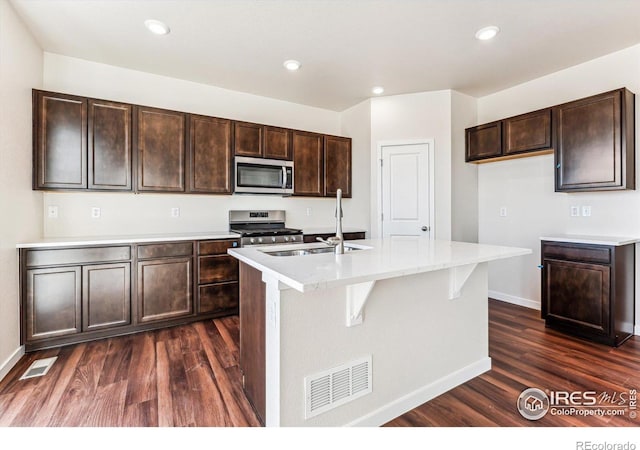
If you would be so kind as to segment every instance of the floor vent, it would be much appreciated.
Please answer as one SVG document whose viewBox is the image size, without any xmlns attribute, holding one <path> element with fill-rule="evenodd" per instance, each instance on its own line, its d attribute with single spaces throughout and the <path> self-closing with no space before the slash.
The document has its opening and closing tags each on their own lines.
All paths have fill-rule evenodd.
<svg viewBox="0 0 640 450">
<path fill-rule="evenodd" d="M 372 359 L 371 355 L 348 363 L 310 376 L 305 377 L 306 413 L 305 418 L 310 418 L 358 398 L 372 391 Z"/>
<path fill-rule="evenodd" d="M 47 373 L 57 359 L 57 357 L 52 357 L 50 358 L 42 359 L 34 361 L 20 378 L 20 380 L 43 376 Z"/>
</svg>

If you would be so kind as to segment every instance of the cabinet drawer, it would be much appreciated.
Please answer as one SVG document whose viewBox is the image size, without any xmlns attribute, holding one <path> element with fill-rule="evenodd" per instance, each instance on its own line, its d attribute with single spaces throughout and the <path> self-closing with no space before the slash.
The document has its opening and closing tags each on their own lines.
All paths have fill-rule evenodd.
<svg viewBox="0 0 640 450">
<path fill-rule="evenodd" d="M 174 243 L 165 243 L 159 244 L 139 245 L 137 248 L 137 255 L 139 259 L 145 259 L 169 257 L 190 256 L 193 254 L 193 245 L 192 241 L 184 241 L 186 242 Z"/>
<path fill-rule="evenodd" d="M 605 264 L 609 264 L 611 260 L 611 249 L 607 247 L 593 247 L 564 245 L 543 243 L 543 257 L 546 258 L 583 261 L 588 262 L 596 262 Z"/>
<path fill-rule="evenodd" d="M 199 241 L 198 244 L 198 255 L 209 255 L 226 254 L 227 248 L 239 247 L 239 241 L 235 239 L 231 239 L 227 240 L 221 240 Z"/>
<path fill-rule="evenodd" d="M 199 272 L 198 284 L 203 284 L 238 280 L 238 261 L 233 257 L 226 255 L 221 255 L 219 256 L 201 256 L 198 258 Z"/>
<path fill-rule="evenodd" d="M 27 267 L 54 265 L 60 265 L 120 261 L 131 259 L 131 248 L 128 246 L 119 246 L 115 247 L 76 248 L 66 249 L 44 250 L 28 250 L 26 256 L 26 263 Z"/>
<path fill-rule="evenodd" d="M 238 282 L 230 282 L 228 283 L 224 283 L 199 286 L 199 294 L 200 302 L 199 313 L 212 313 L 220 311 L 229 310 L 238 308 L 239 302 L 239 286 Z"/>
</svg>

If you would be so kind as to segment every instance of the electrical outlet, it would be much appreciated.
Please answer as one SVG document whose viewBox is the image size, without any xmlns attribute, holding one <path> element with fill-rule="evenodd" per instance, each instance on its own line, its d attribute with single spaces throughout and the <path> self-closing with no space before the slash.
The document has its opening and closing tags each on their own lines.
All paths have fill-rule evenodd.
<svg viewBox="0 0 640 450">
<path fill-rule="evenodd" d="M 500 217 L 507 217 L 507 207 L 506 207 L 502 206 L 504 207 L 500 207 L 500 212 L 499 210 Z"/>
<path fill-rule="evenodd" d="M 48 205 L 48 218 L 55 219 L 59 218 L 58 217 L 58 208 L 59 207 L 50 205 L 49 207 Z"/>
<path fill-rule="evenodd" d="M 582 206 L 582 216 L 586 217 L 590 217 L 591 215 L 591 206 Z"/>
<path fill-rule="evenodd" d="M 576 217 L 580 216 L 579 206 L 571 206 L 570 210 L 571 212 L 571 217 Z"/>
<path fill-rule="evenodd" d="M 171 217 L 176 218 L 180 217 L 180 208 L 176 207 L 172 207 L 174 208 L 171 208 Z"/>
<path fill-rule="evenodd" d="M 311 216 L 312 214 L 312 208 L 308 207 L 307 209 L 306 207 L 306 216 Z"/>
<path fill-rule="evenodd" d="M 101 216 L 101 208 L 97 207 L 92 207 L 91 210 L 91 217 L 95 219 L 100 218 Z"/>
</svg>

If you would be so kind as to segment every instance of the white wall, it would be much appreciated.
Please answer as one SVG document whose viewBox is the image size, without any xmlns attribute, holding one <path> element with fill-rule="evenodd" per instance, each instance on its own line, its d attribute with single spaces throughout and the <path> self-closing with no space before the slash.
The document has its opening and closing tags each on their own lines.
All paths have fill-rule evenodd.
<svg viewBox="0 0 640 450">
<path fill-rule="evenodd" d="M 451 118 L 452 176 L 451 240 L 473 242 L 478 242 L 478 171 L 476 164 L 466 164 L 465 159 L 465 129 L 477 123 L 477 102 L 475 98 L 455 91 L 451 91 Z"/>
<path fill-rule="evenodd" d="M 379 142 L 434 138 L 435 160 L 435 236 L 439 239 L 451 239 L 451 90 L 438 91 L 374 98 L 371 102 L 371 163 L 370 168 L 372 176 L 371 191 L 371 230 L 372 236 L 379 236 L 379 213 L 376 201 L 380 187 L 380 167 L 377 155 Z"/>
<path fill-rule="evenodd" d="M 553 155 L 546 155 L 480 165 L 478 170 L 479 188 L 479 240 L 483 243 L 492 243 L 532 248 L 533 255 L 508 262 L 491 264 L 489 289 L 498 296 L 532 305 L 540 304 L 540 274 L 537 266 L 540 260 L 540 236 L 553 233 L 564 233 L 621 236 L 640 236 L 640 190 L 630 191 L 582 193 L 554 193 Z M 623 87 L 640 95 L 640 44 L 482 98 L 478 99 L 478 123 L 483 123 Z M 592 210 L 592 217 L 570 217 L 571 205 L 590 205 Z M 640 96 L 636 95 L 636 137 L 640 127 Z M 508 217 L 499 217 L 500 206 L 507 207 Z M 640 323 L 640 308 L 636 307 L 636 324 Z M 637 166 L 640 161 L 636 150 Z"/>
<path fill-rule="evenodd" d="M 287 225 L 297 227 L 334 227 L 335 202 L 331 199 L 289 198 L 269 196 L 197 196 L 174 194 L 89 193 L 44 193 L 44 208 L 53 204 L 59 208 L 59 219 L 44 218 L 44 236 L 48 237 L 225 230 L 228 225 L 228 210 L 257 208 L 282 209 L 287 210 Z M 44 88 L 49 90 L 239 120 L 250 121 L 291 128 L 340 135 L 342 130 L 340 113 L 195 83 L 48 53 L 44 55 Z M 345 227 L 369 229 L 368 205 L 370 192 L 359 181 L 354 186 L 354 197 L 344 201 Z M 354 139 L 354 178 L 359 180 L 363 172 L 355 163 L 363 160 L 368 163 L 368 149 Z M 101 219 L 90 219 L 91 207 L 100 207 L 103 213 Z M 181 217 L 172 220 L 170 212 L 171 207 L 180 207 Z"/>
<path fill-rule="evenodd" d="M 6 0 L 0 0 L 0 209 L 1 213 L 0 226 L 0 380 L 20 355 L 20 315 L 18 261 L 15 243 L 40 237 L 42 233 L 42 193 L 31 191 L 31 159 L 32 151 L 31 108 L 31 89 L 41 87 L 42 80 L 43 53 L 14 11 Z"/>
</svg>

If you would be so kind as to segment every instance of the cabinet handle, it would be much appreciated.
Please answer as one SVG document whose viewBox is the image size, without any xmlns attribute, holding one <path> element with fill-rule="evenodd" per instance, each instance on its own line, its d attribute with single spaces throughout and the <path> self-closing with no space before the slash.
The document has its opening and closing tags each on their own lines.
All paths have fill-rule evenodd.
<svg viewBox="0 0 640 450">
<path fill-rule="evenodd" d="M 543 269 L 545 267 L 541 264 L 537 266 L 539 269 Z"/>
<path fill-rule="evenodd" d="M 561 166 L 559 162 L 556 166 L 556 167 L 558 170 Z"/>
</svg>

